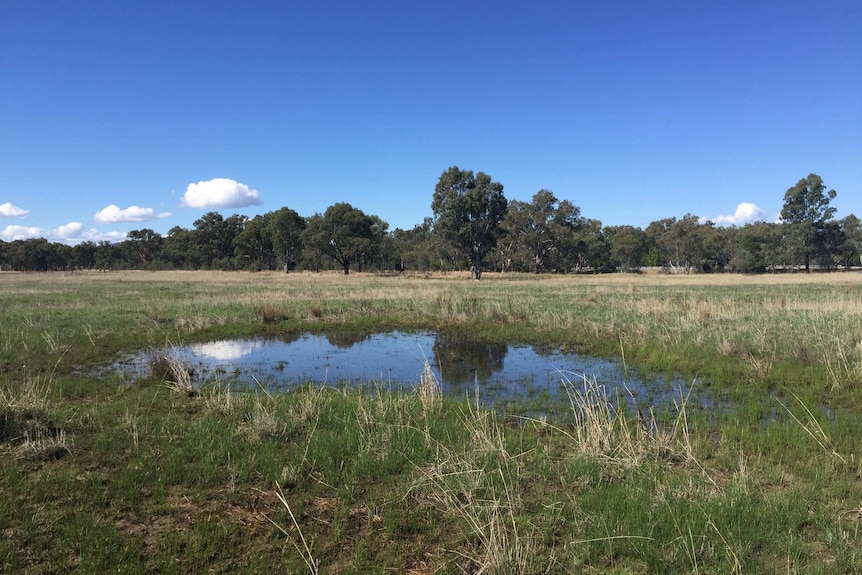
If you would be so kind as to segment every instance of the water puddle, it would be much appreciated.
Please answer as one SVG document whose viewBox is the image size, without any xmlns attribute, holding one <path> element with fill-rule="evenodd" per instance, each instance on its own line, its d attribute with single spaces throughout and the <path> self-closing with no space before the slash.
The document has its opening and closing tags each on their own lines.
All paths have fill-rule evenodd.
<svg viewBox="0 0 862 575">
<path fill-rule="evenodd" d="M 241 387 L 263 387 L 272 392 L 286 391 L 303 384 L 342 386 L 372 386 L 390 389 L 410 389 L 418 383 L 427 360 L 445 394 L 476 397 L 484 404 L 518 403 L 539 405 L 568 400 L 564 381 L 581 388 L 585 377 L 595 381 L 612 391 L 617 390 L 631 401 L 654 405 L 679 398 L 680 392 L 688 393 L 690 384 L 680 379 L 640 379 L 615 361 L 569 353 L 556 349 L 526 345 L 491 343 L 475 339 L 461 332 L 439 333 L 390 332 L 368 335 L 333 333 L 323 335 L 303 334 L 287 339 L 253 339 L 227 340 L 140 352 L 114 363 L 111 368 L 135 379 L 146 375 L 152 358 L 161 354 L 176 359 L 191 370 L 198 385 L 215 381 Z"/>
</svg>

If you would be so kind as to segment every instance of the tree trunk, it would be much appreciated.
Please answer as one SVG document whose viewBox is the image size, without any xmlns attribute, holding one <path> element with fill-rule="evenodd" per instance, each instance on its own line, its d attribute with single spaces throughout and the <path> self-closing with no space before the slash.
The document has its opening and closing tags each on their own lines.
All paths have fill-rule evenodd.
<svg viewBox="0 0 862 575">
<path fill-rule="evenodd" d="M 471 267 L 471 278 L 474 280 L 480 280 L 482 272 L 481 267 L 481 259 L 477 252 L 474 252 L 473 257 L 473 261 Z"/>
</svg>

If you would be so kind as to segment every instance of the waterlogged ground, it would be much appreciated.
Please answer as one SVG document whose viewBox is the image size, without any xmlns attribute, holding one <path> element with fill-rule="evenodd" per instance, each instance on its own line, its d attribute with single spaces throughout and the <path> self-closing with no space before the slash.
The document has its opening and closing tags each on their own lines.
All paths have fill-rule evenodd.
<svg viewBox="0 0 862 575">
<path fill-rule="evenodd" d="M 692 385 L 681 379 L 663 378 L 642 379 L 628 369 L 622 362 L 572 353 L 547 347 L 479 341 L 463 333 L 394 332 L 360 335 L 354 333 L 304 334 L 278 339 L 263 338 L 224 340 L 166 348 L 142 350 L 113 364 L 111 369 L 119 370 L 131 380 L 146 376 L 152 359 L 165 356 L 178 361 L 192 372 L 198 385 L 215 382 L 244 387 L 264 386 L 270 392 L 284 391 L 302 384 L 363 386 L 368 385 L 390 389 L 410 389 L 420 382 L 427 361 L 443 392 L 448 395 L 478 397 L 483 404 L 533 404 L 537 402 L 568 403 L 566 388 L 582 386 L 584 379 L 596 382 L 630 400 L 650 405 L 674 399 L 691 391 Z"/>
<path fill-rule="evenodd" d="M 771 276 L 612 274 L 596 276 L 487 275 L 480 283 L 467 280 L 468 274 L 383 277 L 371 275 L 114 272 L 86 274 L 0 274 L 0 572 L 5 573 L 501 573 L 746 573 L 859 574 L 862 563 L 862 274 L 776 274 Z M 526 412 L 513 405 L 486 411 L 473 402 L 427 394 L 368 393 L 345 384 L 412 385 L 427 361 L 450 394 L 530 391 L 542 401 L 568 377 L 573 400 L 556 421 L 500 416 Z M 732 409 L 692 409 L 696 401 L 653 410 L 619 410 L 616 391 L 627 387 L 653 405 L 676 383 L 639 380 L 620 363 L 587 363 L 573 351 L 606 358 L 618 354 L 643 374 L 685 373 L 683 390 L 718 399 Z M 165 342 L 211 342 L 196 349 L 225 362 L 207 367 L 193 356 L 197 394 L 152 375 L 138 381 L 146 361 Z M 238 381 L 248 371 L 274 391 L 317 376 L 324 384 L 285 393 L 232 393 L 222 382 Z M 130 350 L 145 350 L 137 360 L 106 374 L 98 368 Z M 466 333 L 500 342 L 548 342 L 548 348 L 461 341 Z M 285 346 L 248 368 L 240 362 L 277 344 Z M 609 388 L 610 394 L 577 381 L 581 374 Z M 368 337 L 299 335 L 340 331 Z M 388 351 L 372 349 L 382 339 Z"/>
</svg>

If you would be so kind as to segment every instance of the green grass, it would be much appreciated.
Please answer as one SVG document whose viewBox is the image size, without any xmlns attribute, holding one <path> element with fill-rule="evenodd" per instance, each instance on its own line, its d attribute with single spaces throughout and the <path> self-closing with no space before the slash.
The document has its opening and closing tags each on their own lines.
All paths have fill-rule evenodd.
<svg viewBox="0 0 862 575">
<path fill-rule="evenodd" d="M 464 573 L 858 573 L 862 562 L 862 493 L 860 376 L 862 371 L 862 282 L 856 274 L 767 278 L 632 276 L 582 277 L 488 276 L 478 283 L 457 276 L 409 277 L 187 273 L 72 274 L 0 274 L 0 560 L 1 572 L 256 573 Z M 419 329 L 466 329 L 493 341 L 538 343 L 624 358 L 630 369 L 667 371 L 708 383 L 711 394 L 738 406 L 727 413 L 701 410 L 679 397 L 676 408 L 618 410 L 599 382 L 576 382 L 559 418 L 544 421 L 484 410 L 463 399 L 441 398 L 430 380 L 414 394 L 394 395 L 370 385 L 362 390 L 306 387 L 280 395 L 232 391 L 215 380 L 193 395 L 172 389 L 168 370 L 137 383 L 94 370 L 120 352 L 231 336 L 280 335 L 336 328 L 350 331 Z"/>
</svg>

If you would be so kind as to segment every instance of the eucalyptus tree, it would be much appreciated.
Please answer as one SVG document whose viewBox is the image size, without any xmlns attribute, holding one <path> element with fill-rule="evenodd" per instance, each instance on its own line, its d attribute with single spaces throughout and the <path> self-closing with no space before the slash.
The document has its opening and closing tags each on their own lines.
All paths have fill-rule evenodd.
<svg viewBox="0 0 862 575">
<path fill-rule="evenodd" d="M 648 244 L 647 252 L 644 257 L 647 265 L 667 267 L 671 257 L 667 250 L 668 242 L 664 239 L 669 233 L 670 229 L 677 221 L 676 217 L 671 217 L 653 221 L 648 225 L 644 231 Z"/>
<path fill-rule="evenodd" d="M 508 203 L 503 193 L 503 184 L 492 181 L 490 176 L 482 172 L 476 173 L 453 166 L 442 173 L 436 186 L 431 207 L 434 214 L 434 231 L 461 252 L 469 263 L 473 279 L 480 280 L 483 268 L 483 261 L 486 255 L 494 249 L 502 232 L 500 225 L 507 212 Z"/>
<path fill-rule="evenodd" d="M 706 256 L 704 227 L 713 227 L 712 223 L 708 222 L 706 226 L 701 225 L 698 217 L 691 214 L 686 214 L 680 219 L 673 217 L 652 222 L 646 229 L 646 234 L 654 243 L 658 250 L 661 260 L 661 265 L 669 267 L 674 271 L 681 271 L 688 273 L 692 268 L 697 267 L 705 260 Z"/>
<path fill-rule="evenodd" d="M 734 251 L 736 230 L 735 228 L 717 226 L 711 221 L 701 222 L 698 228 L 698 234 L 701 239 L 702 250 L 700 260 L 694 263 L 704 272 L 715 272 L 724 270 L 732 259 Z"/>
<path fill-rule="evenodd" d="M 139 230 L 133 230 L 128 232 L 126 240 L 122 242 L 121 246 L 126 255 L 129 266 L 135 268 L 144 268 L 149 267 L 157 261 L 162 260 L 164 244 L 164 240 L 160 234 L 149 228 L 144 228 Z"/>
<path fill-rule="evenodd" d="M 293 210 L 284 206 L 273 213 L 269 225 L 269 232 L 271 236 L 273 248 L 278 262 L 286 274 L 299 261 L 302 248 L 302 234 L 306 226 L 306 220 Z"/>
<path fill-rule="evenodd" d="M 217 212 L 210 211 L 194 222 L 195 228 L 193 247 L 198 253 L 203 267 L 226 269 L 233 267 L 234 243 L 235 238 L 242 232 L 248 220 L 247 216 L 235 215 L 225 218 Z"/>
<path fill-rule="evenodd" d="M 853 266 L 858 265 L 862 266 L 862 234 L 862 222 L 855 214 L 850 214 L 841 220 L 840 224 L 844 235 L 843 254 L 845 269 L 849 270 Z"/>
<path fill-rule="evenodd" d="M 273 245 L 273 241 L 270 229 L 272 217 L 272 211 L 257 216 L 247 221 L 243 229 L 234 239 L 234 252 L 237 262 L 237 267 L 258 271 L 264 269 L 270 270 L 275 268 L 276 259 Z"/>
<path fill-rule="evenodd" d="M 811 172 L 806 178 L 800 179 L 797 184 L 786 191 L 784 197 L 784 203 L 781 213 L 781 220 L 789 225 L 788 239 L 794 244 L 793 251 L 800 256 L 804 264 L 806 273 L 810 272 L 810 263 L 811 257 L 821 250 L 826 239 L 825 234 L 825 226 L 833 217 L 836 209 L 829 204 L 837 195 L 835 190 L 827 190 L 820 176 Z"/>
<path fill-rule="evenodd" d="M 843 251 L 846 240 L 843 228 L 838 221 L 833 220 L 825 222 L 818 235 L 815 247 L 814 257 L 820 269 L 828 271 L 835 269 L 842 264 L 843 256 Z"/>
<path fill-rule="evenodd" d="M 647 236 L 643 230 L 637 227 L 629 225 L 621 225 L 619 226 L 608 226 L 604 228 L 604 233 L 609 246 L 612 264 L 624 272 L 638 270 L 643 264 L 643 260 L 648 248 Z"/>
<path fill-rule="evenodd" d="M 504 256 L 509 262 L 523 254 L 533 272 L 538 273 L 546 268 L 559 253 L 566 236 L 571 234 L 582 222 L 579 208 L 567 200 L 559 201 L 551 191 L 543 189 L 533 195 L 530 203 L 513 200 L 509 202 L 507 215 L 501 224 L 506 233 Z"/>
<path fill-rule="evenodd" d="M 164 239 L 164 256 L 171 267 L 179 269 L 197 269 L 201 267 L 203 259 L 197 244 L 195 231 L 186 229 L 179 226 L 174 226 L 168 232 Z"/>
<path fill-rule="evenodd" d="M 94 256 L 94 266 L 96 269 L 109 270 L 118 267 L 122 267 L 123 261 L 121 250 L 118 244 L 113 244 L 107 240 L 103 240 L 98 243 Z"/>
<path fill-rule="evenodd" d="M 23 240 L 15 240 L 5 245 L 5 251 L 8 264 L 14 271 L 47 271 L 64 269 L 69 259 L 65 250 L 68 246 L 52 243 L 44 238 L 31 238 Z M 69 248 L 69 256 L 72 249 Z"/>
<path fill-rule="evenodd" d="M 603 232 L 601 220 L 587 218 L 583 220 L 570 234 L 566 234 L 561 242 L 561 254 L 567 264 L 567 268 L 572 269 L 576 272 L 591 271 L 595 273 L 608 270 L 612 267 L 610 247 Z"/>
<path fill-rule="evenodd" d="M 95 256 L 97 248 L 97 244 L 92 241 L 87 241 L 74 245 L 72 249 L 70 265 L 76 269 L 91 269 L 95 267 Z M 2 268 L 2 258 L 0 258 L 0 268 Z"/>
<path fill-rule="evenodd" d="M 359 260 L 360 271 L 363 269 L 374 268 L 380 270 L 389 270 L 397 268 L 398 263 L 394 253 L 394 244 L 388 230 L 389 224 L 377 215 L 369 215 L 371 222 L 371 242 L 368 250 L 362 254 Z"/>
<path fill-rule="evenodd" d="M 318 214 L 309 219 L 302 236 L 303 241 L 310 248 L 335 260 L 342 268 L 345 275 L 349 274 L 351 265 L 361 263 L 362 259 L 373 252 L 375 236 L 375 226 L 379 226 L 378 221 L 348 203 L 338 203 L 329 207 L 322 216 Z"/>
<path fill-rule="evenodd" d="M 393 248 L 398 259 L 397 268 L 400 271 L 410 270 L 415 271 L 427 271 L 441 268 L 437 263 L 436 239 L 432 233 L 432 220 L 426 217 L 422 224 L 418 224 L 409 230 L 403 230 L 397 227 L 392 234 Z"/>
<path fill-rule="evenodd" d="M 734 247 L 732 257 L 729 263 L 731 270 L 740 273 L 758 273 L 775 270 L 776 266 L 781 260 L 781 231 L 778 224 L 761 222 L 756 222 L 736 229 L 734 239 Z"/>
</svg>

